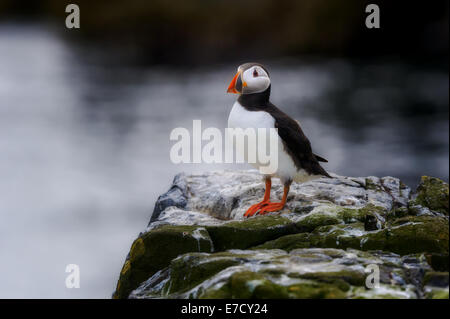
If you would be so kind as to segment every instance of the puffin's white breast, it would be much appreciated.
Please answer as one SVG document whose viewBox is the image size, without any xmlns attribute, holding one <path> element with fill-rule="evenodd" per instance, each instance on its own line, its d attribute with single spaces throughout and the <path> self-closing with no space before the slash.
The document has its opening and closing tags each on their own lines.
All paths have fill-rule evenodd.
<svg viewBox="0 0 450 319">
<path fill-rule="evenodd" d="M 262 111 L 249 111 L 242 107 L 238 101 L 236 101 L 229 115 L 228 122 L 228 127 L 233 128 L 275 128 L 275 120 L 269 113 Z"/>
<path fill-rule="evenodd" d="M 262 111 L 249 111 L 242 107 L 238 101 L 236 101 L 229 115 L 228 122 L 228 127 L 233 128 L 240 128 L 244 129 L 249 128 L 275 128 L 275 120 L 268 112 Z M 275 174 L 272 175 L 279 177 L 282 180 L 297 180 L 299 176 L 298 175 L 304 176 L 306 172 L 302 170 L 298 171 L 291 157 L 285 152 L 283 143 L 280 137 L 277 134 L 278 140 L 278 168 Z M 262 165 L 259 163 L 249 163 L 258 168 Z M 247 155 L 248 149 L 247 148 L 243 150 Z M 270 152 L 270 149 L 265 152 Z M 256 146 L 256 153 L 258 150 Z"/>
</svg>

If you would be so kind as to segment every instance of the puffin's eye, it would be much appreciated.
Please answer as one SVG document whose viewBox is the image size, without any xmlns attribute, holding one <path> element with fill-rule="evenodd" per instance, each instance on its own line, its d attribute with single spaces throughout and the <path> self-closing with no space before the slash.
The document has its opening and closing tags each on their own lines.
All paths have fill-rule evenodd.
<svg viewBox="0 0 450 319">
<path fill-rule="evenodd" d="M 258 73 L 256 69 L 254 69 L 253 73 L 253 77 L 257 77 L 258 75 Z"/>
</svg>

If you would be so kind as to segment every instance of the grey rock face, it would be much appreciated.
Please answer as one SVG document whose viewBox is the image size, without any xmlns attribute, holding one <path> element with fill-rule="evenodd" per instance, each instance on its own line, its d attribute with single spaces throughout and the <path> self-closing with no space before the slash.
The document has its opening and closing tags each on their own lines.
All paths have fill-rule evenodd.
<svg viewBox="0 0 450 319">
<path fill-rule="evenodd" d="M 159 197 L 155 205 L 149 224 L 158 219 L 161 213 L 168 207 L 173 207 L 184 208 L 187 203 L 187 192 L 186 194 L 187 187 L 185 177 L 183 173 L 176 175 L 172 183 L 172 185 L 169 191 Z"/>
<path fill-rule="evenodd" d="M 213 217 L 219 220 L 242 220 L 245 212 L 251 205 L 261 201 L 264 194 L 264 182 L 257 170 L 247 171 L 220 171 L 188 176 L 181 174 L 176 176 L 173 185 L 169 191 L 158 199 L 150 223 L 157 220 L 163 211 L 169 207 L 175 207 L 193 212 L 199 212 Z M 292 183 L 286 207 L 283 211 L 283 216 L 294 219 L 299 218 L 303 213 L 312 211 L 317 208 L 333 206 L 358 209 L 370 204 L 389 211 L 395 207 L 407 206 L 411 189 L 401 183 L 399 179 L 392 177 L 376 178 L 378 177 L 358 178 L 346 177 L 332 174 L 332 179 L 324 178 L 300 184 Z M 282 195 L 283 187 L 277 179 L 273 179 L 272 186 L 272 201 L 279 201 Z"/>
</svg>

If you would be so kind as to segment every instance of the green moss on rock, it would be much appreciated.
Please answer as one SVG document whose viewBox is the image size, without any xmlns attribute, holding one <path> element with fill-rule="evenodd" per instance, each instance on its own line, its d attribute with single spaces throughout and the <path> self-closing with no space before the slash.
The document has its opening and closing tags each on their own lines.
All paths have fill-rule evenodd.
<svg viewBox="0 0 450 319">
<path fill-rule="evenodd" d="M 381 250 L 393 252 L 402 255 L 425 252 L 430 253 L 444 253 L 448 254 L 448 242 L 449 238 L 448 225 L 448 221 L 443 218 L 424 216 L 417 217 L 413 216 L 407 216 L 396 220 L 385 229 L 373 232 L 369 232 L 360 238 L 360 245 L 359 249 L 366 250 Z"/>
<path fill-rule="evenodd" d="M 285 291 L 283 287 L 277 285 L 266 279 L 263 275 L 256 273 L 248 271 L 244 271 L 233 274 L 230 278 L 229 283 L 230 288 L 231 298 L 241 299 L 258 298 L 287 298 L 288 296 Z"/>
<path fill-rule="evenodd" d="M 367 204 L 366 206 L 358 209 L 354 209 L 346 208 L 341 211 L 340 216 L 345 223 L 364 222 L 366 219 L 367 215 L 371 215 L 375 216 L 378 215 L 383 216 L 387 215 L 387 212 L 385 208 L 373 205 L 374 204 Z"/>
<path fill-rule="evenodd" d="M 352 234 L 355 230 L 359 233 L 363 231 L 364 226 L 361 222 L 348 225 L 333 225 L 321 226 L 317 228 L 311 233 L 302 233 L 284 236 L 255 247 L 253 249 L 282 249 L 288 251 L 301 248 L 310 248 L 314 247 L 323 248 L 354 248 L 359 249 L 361 238 L 354 234 Z"/>
<path fill-rule="evenodd" d="M 393 220 L 397 218 L 399 218 L 407 216 L 411 213 L 409 209 L 406 207 L 398 207 L 388 212 L 387 217 L 389 220 Z M 410 215 L 414 215 L 416 214 L 412 214 Z"/>
<path fill-rule="evenodd" d="M 380 191 L 381 193 L 383 190 L 383 189 L 380 183 L 375 179 L 371 177 L 369 177 L 365 179 L 365 189 L 368 190 Z"/>
<path fill-rule="evenodd" d="M 277 284 L 267 279 L 264 275 L 248 271 L 241 271 L 233 274 L 229 279 L 222 287 L 209 289 L 202 293 L 200 297 L 204 299 L 209 298 L 223 298 L 246 299 L 264 299 L 309 298 L 307 299 L 316 298 L 322 299 L 327 298 L 345 298 L 347 294 L 335 285 L 326 283 L 306 280 L 292 285 L 284 286 Z"/>
<path fill-rule="evenodd" d="M 203 252 L 208 252 L 212 251 L 212 243 L 205 229 L 197 226 L 163 226 L 143 234 L 135 240 L 131 247 L 129 255 L 122 269 L 113 298 L 127 298 L 130 292 L 156 272 L 168 266 L 172 259 L 183 253 L 200 251 Z"/>
<path fill-rule="evenodd" d="M 336 248 L 345 249 L 350 248 L 367 251 L 368 250 L 379 250 L 388 251 L 403 255 L 425 252 L 429 254 L 432 253 L 441 254 L 448 256 L 448 244 L 449 236 L 448 221 L 444 218 L 428 216 L 409 216 L 397 219 L 392 222 L 384 229 L 376 231 L 365 231 L 363 224 L 359 222 L 350 224 L 320 226 L 310 233 L 303 233 L 284 236 L 255 247 L 253 249 L 282 249 L 288 251 L 299 248 L 317 247 L 322 248 Z"/>
<path fill-rule="evenodd" d="M 301 233 L 297 234 L 293 234 L 284 236 L 257 246 L 252 249 L 280 249 L 288 251 L 299 248 L 309 248 L 310 246 L 309 239 L 308 241 L 310 235 L 307 233 Z"/>
<path fill-rule="evenodd" d="M 407 217 L 398 219 L 386 229 L 372 232 L 363 232 L 360 223 L 350 224 L 347 228 L 341 225 L 321 227 L 312 234 L 309 239 L 312 247 L 318 247 L 351 248 L 365 250 L 380 250 L 393 252 L 403 255 L 422 252 L 435 253 L 443 253 L 448 254 L 448 221 L 443 218 L 423 216 L 417 217 L 409 216 Z"/>
<path fill-rule="evenodd" d="M 298 232 L 312 232 L 317 228 L 323 226 L 343 224 L 349 224 L 357 222 L 365 222 L 368 215 L 373 216 L 378 219 L 378 216 L 386 216 L 388 212 L 385 208 L 369 204 L 361 208 L 349 208 L 331 204 L 327 204 L 316 208 L 297 222 L 296 225 Z"/>
<path fill-rule="evenodd" d="M 298 232 L 293 222 L 286 218 L 278 216 L 261 216 L 242 221 L 231 222 L 218 226 L 206 226 L 206 228 L 212 240 L 213 240 L 215 249 L 219 251 L 230 249 L 245 249 L 285 235 Z"/>
<path fill-rule="evenodd" d="M 417 189 L 417 195 L 412 204 L 421 205 L 427 207 L 432 210 L 448 215 L 449 213 L 449 185 L 438 178 L 426 176 L 422 176 L 421 181 Z"/>
<path fill-rule="evenodd" d="M 299 232 L 311 232 L 316 228 L 320 226 L 328 225 L 332 225 L 342 223 L 342 211 L 345 209 L 336 205 L 325 205 L 319 208 L 316 208 L 311 212 L 305 216 L 296 223 L 296 228 L 297 226 Z"/>
<path fill-rule="evenodd" d="M 364 285 L 366 276 L 364 272 L 353 270 L 346 269 L 346 270 L 335 271 L 317 272 L 311 272 L 303 274 L 299 276 L 301 278 L 318 280 L 318 281 L 330 283 L 337 285 L 343 290 L 349 290 L 349 284 L 353 285 L 360 286 Z M 347 285 L 344 283 L 348 283 Z"/>
<path fill-rule="evenodd" d="M 309 239 L 311 247 L 332 248 L 351 248 L 360 249 L 361 243 L 361 237 L 364 232 L 364 226 L 361 222 L 345 225 L 336 225 L 320 227 L 315 230 L 311 235 Z"/>
<path fill-rule="evenodd" d="M 447 287 L 447 289 L 437 288 L 438 289 L 434 288 L 436 289 L 431 289 L 425 293 L 425 298 L 430 299 L 449 299 L 449 291 Z"/>
<path fill-rule="evenodd" d="M 289 286 L 287 288 L 290 298 L 303 299 L 343 299 L 347 297 L 347 293 L 338 288 L 338 285 L 330 284 L 314 281 L 305 282 Z"/>
<path fill-rule="evenodd" d="M 381 231 L 367 234 L 362 247 L 363 250 L 368 250 L 379 249 L 396 253 L 403 255 L 423 252 L 432 253 L 441 253 L 448 254 L 449 235 L 448 220 L 443 218 L 426 216 L 408 216 L 396 220 L 387 228 Z"/>
<path fill-rule="evenodd" d="M 170 263 L 171 271 L 170 280 L 166 285 L 168 294 L 185 292 L 206 280 L 217 273 L 226 268 L 236 265 L 240 263 L 237 258 L 242 258 L 242 256 L 234 255 L 235 259 L 227 258 L 222 254 L 215 254 L 212 258 L 208 255 L 193 253 L 192 253 L 181 256 Z"/>
</svg>

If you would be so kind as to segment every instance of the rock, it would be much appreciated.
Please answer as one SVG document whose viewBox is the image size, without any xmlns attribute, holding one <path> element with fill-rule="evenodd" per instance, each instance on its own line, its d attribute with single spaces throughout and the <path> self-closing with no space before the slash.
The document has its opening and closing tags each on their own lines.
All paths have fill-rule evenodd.
<svg viewBox="0 0 450 319">
<path fill-rule="evenodd" d="M 449 207 L 449 188 L 448 184 L 437 178 L 425 176 L 422 176 L 421 181 L 411 201 L 410 206 L 416 205 L 428 208 L 429 210 L 438 212 L 442 214 L 448 215 Z"/>
<path fill-rule="evenodd" d="M 430 253 L 432 254 L 427 254 L 427 260 L 431 267 L 436 270 L 439 271 L 449 271 L 449 256 L 450 255 L 446 254 Z"/>
<path fill-rule="evenodd" d="M 426 273 L 423 282 L 425 294 L 425 297 L 429 299 L 449 299 L 449 272 L 435 272 L 431 271 Z"/>
<path fill-rule="evenodd" d="M 449 286 L 449 273 L 447 272 L 439 272 L 429 271 L 431 272 L 427 272 L 425 276 L 423 281 L 425 286 L 427 285 L 431 286 L 444 288 Z"/>
<path fill-rule="evenodd" d="M 149 224 L 158 219 L 161 213 L 168 207 L 173 207 L 184 208 L 187 203 L 186 183 L 185 181 L 184 174 L 177 174 L 173 180 L 171 188 L 164 194 L 159 197 L 155 205 Z"/>
<path fill-rule="evenodd" d="M 258 171 L 221 171 L 190 175 L 180 174 L 176 176 L 170 190 L 158 198 L 148 227 L 133 243 L 120 275 L 114 297 L 119 298 L 319 298 L 436 298 L 448 295 L 448 287 L 432 285 L 435 281 L 424 278 L 434 272 L 448 272 L 448 205 L 443 202 L 448 196 L 448 185 L 436 178 L 424 177 L 415 192 L 394 177 L 345 177 L 336 175 L 301 184 L 292 184 L 285 209 L 281 212 L 245 219 L 243 215 L 249 206 L 261 200 L 264 193 L 264 184 Z M 369 289 L 365 286 L 368 265 L 375 265 L 379 268 L 380 284 L 378 288 Z M 282 184 L 273 179 L 272 200 L 282 196 Z"/>
<path fill-rule="evenodd" d="M 346 225 L 341 224 L 322 226 L 318 227 L 313 231 L 309 233 L 301 233 L 289 236 L 284 236 L 265 243 L 257 248 L 274 248 L 288 250 L 288 251 L 296 248 L 317 247 L 328 247 L 345 249 L 350 248 L 365 250 L 380 250 L 389 251 L 403 255 L 408 254 L 424 252 L 444 254 L 448 256 L 448 245 L 449 241 L 448 220 L 444 218 L 423 216 L 419 217 L 409 216 L 397 220 L 391 223 L 385 229 L 372 231 L 366 231 L 365 226 L 361 223 L 354 223 Z"/>
<path fill-rule="evenodd" d="M 365 218 L 364 225 L 364 229 L 367 231 L 371 231 L 376 230 L 381 228 L 377 219 L 376 216 L 372 215 L 367 215 Z"/>
<path fill-rule="evenodd" d="M 446 288 L 442 288 L 426 287 L 426 298 L 429 299 L 449 299 L 449 291 L 448 287 Z"/>
<path fill-rule="evenodd" d="M 205 251 L 209 252 L 213 251 L 213 244 L 205 228 L 193 226 L 162 226 L 162 227 L 140 235 L 134 242 L 131 247 L 130 252 L 121 271 L 116 289 L 113 298 L 126 298 L 130 292 L 138 286 L 142 282 L 158 271 L 168 266 L 172 259 L 183 253 L 195 251 Z"/>
<path fill-rule="evenodd" d="M 249 206 L 261 200 L 264 194 L 264 183 L 258 171 L 254 170 L 246 171 L 223 171 L 189 175 L 180 174 L 176 176 L 174 183 L 170 190 L 159 198 L 155 205 L 155 209 L 150 222 L 157 221 L 160 214 L 167 208 L 173 206 L 193 212 L 200 212 L 221 220 L 243 220 L 243 215 Z M 406 205 L 409 199 L 410 189 L 394 177 L 374 178 L 354 178 L 340 176 L 333 174 L 333 178 L 323 178 L 302 184 L 292 183 L 286 207 L 283 211 L 292 219 L 299 218 L 305 213 L 311 212 L 315 208 L 321 209 L 326 205 L 340 209 L 342 208 L 357 209 L 363 208 L 370 204 L 374 207 L 378 207 L 387 212 L 400 205 Z M 283 187 L 278 180 L 274 179 L 272 185 L 272 199 L 281 198 Z"/>
<path fill-rule="evenodd" d="M 262 216 L 259 218 L 252 218 L 244 221 L 225 223 L 219 226 L 206 226 L 209 235 L 214 243 L 214 247 L 219 251 L 230 249 L 245 249 L 285 235 L 297 232 L 297 230 L 294 223 L 286 218 L 278 216 Z"/>
<path fill-rule="evenodd" d="M 375 252 L 371 254 L 355 250 L 316 249 L 297 249 L 288 253 L 282 250 L 233 250 L 217 253 L 190 253 L 177 257 L 163 273 L 153 276 L 131 293 L 130 298 L 288 298 L 374 298 L 378 297 L 413 298 L 418 297 L 400 257 L 396 255 Z M 372 289 L 365 288 L 367 265 L 379 265 L 382 280 L 379 287 Z M 422 265 L 426 270 L 427 266 L 425 261 Z M 154 277 L 160 278 L 159 283 Z"/>
</svg>

